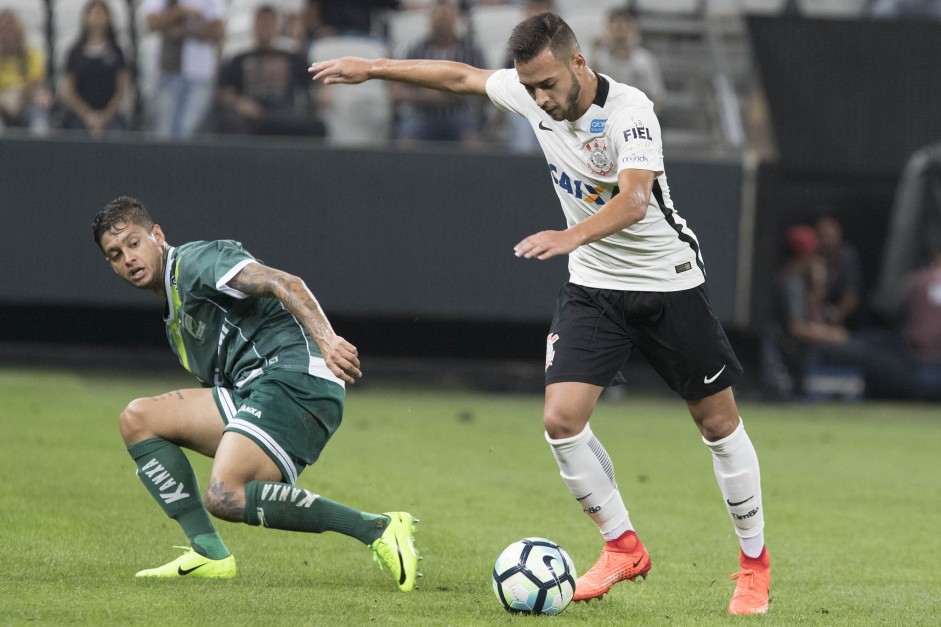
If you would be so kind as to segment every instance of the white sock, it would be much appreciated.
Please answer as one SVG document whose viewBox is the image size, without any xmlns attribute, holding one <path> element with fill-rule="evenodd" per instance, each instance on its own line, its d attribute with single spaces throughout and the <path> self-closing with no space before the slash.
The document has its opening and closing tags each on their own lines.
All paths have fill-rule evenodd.
<svg viewBox="0 0 941 627">
<path fill-rule="evenodd" d="M 579 501 L 585 513 L 591 517 L 606 540 L 613 540 L 629 530 L 633 530 L 627 511 L 617 487 L 612 463 L 604 448 L 591 431 L 590 426 L 586 424 L 585 430 L 573 437 L 555 440 L 545 435 L 560 469 L 561 476 L 574 497 Z"/>
<path fill-rule="evenodd" d="M 740 418 L 740 424 L 729 436 L 715 442 L 703 441 L 711 450 L 715 476 L 739 539 L 742 550 L 747 557 L 758 558 L 764 546 L 763 528 L 764 524 L 759 465 L 757 455 Z"/>
</svg>

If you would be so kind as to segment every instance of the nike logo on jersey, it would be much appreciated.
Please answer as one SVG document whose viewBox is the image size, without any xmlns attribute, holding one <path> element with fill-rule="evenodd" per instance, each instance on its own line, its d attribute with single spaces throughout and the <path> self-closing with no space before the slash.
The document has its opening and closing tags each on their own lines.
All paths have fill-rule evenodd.
<svg viewBox="0 0 941 627">
<path fill-rule="evenodd" d="M 726 367 L 724 364 L 723 366 L 716 374 L 711 377 L 704 377 L 704 384 L 709 384 L 716 380 L 721 374 L 725 369 Z"/>
<path fill-rule="evenodd" d="M 537 127 L 541 130 L 549 131 L 553 131 L 553 129 L 544 125 L 544 122 L 540 121 Z"/>
</svg>

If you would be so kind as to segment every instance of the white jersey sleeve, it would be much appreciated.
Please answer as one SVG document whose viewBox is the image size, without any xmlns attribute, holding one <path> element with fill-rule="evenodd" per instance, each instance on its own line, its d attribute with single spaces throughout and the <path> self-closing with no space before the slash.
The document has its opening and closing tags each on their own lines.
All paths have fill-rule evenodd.
<svg viewBox="0 0 941 627">
<path fill-rule="evenodd" d="M 661 129 L 651 104 L 650 108 L 640 107 L 630 111 L 618 110 L 613 113 L 609 122 L 613 136 L 614 146 L 617 162 L 617 172 L 627 169 L 650 170 L 660 175 L 664 170 Z"/>
<path fill-rule="evenodd" d="M 526 109 L 533 105 L 532 98 L 521 88 L 516 70 L 502 69 L 494 72 L 487 80 L 486 87 L 488 96 L 499 109 L 516 113 L 526 117 Z M 525 96 L 525 101 L 519 96 Z"/>
</svg>

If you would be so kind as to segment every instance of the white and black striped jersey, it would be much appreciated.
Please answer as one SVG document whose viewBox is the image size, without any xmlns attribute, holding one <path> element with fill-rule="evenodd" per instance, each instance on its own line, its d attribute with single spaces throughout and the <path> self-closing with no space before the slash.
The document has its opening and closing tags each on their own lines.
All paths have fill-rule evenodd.
<svg viewBox="0 0 941 627">
<path fill-rule="evenodd" d="M 530 123 L 548 162 L 549 172 L 569 227 L 597 213 L 618 192 L 617 177 L 621 170 L 630 168 L 654 171 L 656 176 L 646 215 L 641 221 L 602 239 L 579 247 L 569 255 L 570 282 L 587 287 L 633 291 L 678 291 L 697 286 L 705 281 L 705 272 L 697 238 L 673 208 L 664 168 L 660 127 L 651 102 L 641 91 L 598 74 L 598 88 L 594 101 L 585 114 L 574 122 L 556 121 L 542 111 L 520 83 L 515 69 L 497 70 L 487 81 L 487 94 L 497 107 L 523 115 Z"/>
</svg>

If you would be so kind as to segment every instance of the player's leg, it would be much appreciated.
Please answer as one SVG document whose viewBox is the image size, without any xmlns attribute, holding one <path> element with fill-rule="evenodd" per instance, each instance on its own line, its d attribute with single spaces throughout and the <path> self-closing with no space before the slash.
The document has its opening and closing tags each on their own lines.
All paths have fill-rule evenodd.
<svg viewBox="0 0 941 627">
<path fill-rule="evenodd" d="M 593 567 L 578 579 L 574 599 L 580 601 L 602 597 L 614 583 L 646 575 L 650 568 L 649 556 L 636 534 L 616 483 L 613 465 L 607 452 L 590 428 L 589 420 L 604 386 L 612 381 L 630 353 L 632 342 L 617 322 L 620 300 L 619 293 L 584 288 L 569 284 L 562 290 L 547 343 L 544 424 L 547 439 L 566 485 L 585 513 L 591 517 L 606 541 L 600 557 Z"/>
<path fill-rule="evenodd" d="M 415 518 L 404 512 L 377 514 L 361 511 L 294 485 L 300 472 L 317 459 L 341 421 L 343 405 L 343 389 L 335 383 L 298 373 L 267 374 L 243 391 L 219 390 L 216 396 L 228 424 L 216 454 L 206 500 L 207 506 L 213 514 L 226 520 L 277 529 L 314 533 L 332 531 L 352 537 L 371 547 L 382 562 L 393 571 L 402 590 L 414 589 L 420 559 L 413 545 Z"/>
<path fill-rule="evenodd" d="M 574 601 L 584 601 L 601 597 L 617 582 L 646 576 L 651 566 L 649 555 L 637 536 L 616 483 L 613 464 L 606 450 L 591 430 L 588 419 L 603 388 L 585 383 L 565 382 L 547 385 L 544 421 L 546 436 L 565 483 L 586 514 L 592 518 L 606 541 L 600 556 L 594 565 L 577 580 Z"/>
<path fill-rule="evenodd" d="M 662 294 L 661 316 L 651 324 L 638 327 L 637 346 L 665 381 L 686 401 L 690 412 L 712 456 L 715 475 L 741 544 L 741 557 L 767 561 L 763 535 L 763 510 L 761 502 L 760 477 L 757 457 L 739 416 L 731 388 L 743 371 L 725 333 L 710 306 L 704 284 L 692 289 Z M 767 590 L 764 586 L 765 610 L 760 602 L 753 604 L 754 613 L 766 610 Z M 739 608 L 730 607 L 731 612 L 740 614 Z"/>
<path fill-rule="evenodd" d="M 285 481 L 281 467 L 272 460 L 270 449 L 277 446 L 287 456 L 287 452 L 273 441 L 264 449 L 254 440 L 238 432 L 228 430 L 223 437 L 216 455 L 205 503 L 212 514 L 224 520 L 277 529 L 314 533 L 333 531 L 358 539 L 368 546 L 377 540 L 389 523 L 389 516 L 362 512 Z"/>
<path fill-rule="evenodd" d="M 660 345 L 666 347 L 654 360 L 659 372 L 686 401 L 690 412 L 711 454 L 715 476 L 724 502 L 740 541 L 740 562 L 743 570 L 737 575 L 738 584 L 728 609 L 732 614 L 763 613 L 767 611 L 770 580 L 770 561 L 764 545 L 764 522 L 758 458 L 738 412 L 731 387 L 743 371 L 720 324 L 709 305 L 704 286 L 664 296 L 664 324 L 655 332 Z"/>
<path fill-rule="evenodd" d="M 612 461 L 598 439 L 594 435 L 588 422 L 603 387 L 577 382 L 559 382 L 546 386 L 545 399 L 544 425 L 547 439 L 560 470 L 561 477 L 586 514 L 591 517 L 606 540 L 613 540 L 631 528 L 626 509 L 617 488 Z"/>
<path fill-rule="evenodd" d="M 178 522 L 186 535 L 193 550 L 192 558 L 204 557 L 213 560 L 226 560 L 224 567 L 201 568 L 196 576 L 230 577 L 235 575 L 234 560 L 213 525 L 204 505 L 193 469 L 181 446 L 210 456 L 214 454 L 222 434 L 223 422 L 208 389 L 184 389 L 149 398 L 139 398 L 129 403 L 119 417 L 120 429 L 129 453 L 137 465 L 137 475 L 147 490 L 168 516 Z M 165 566 L 139 572 L 138 576 L 177 576 L 188 573 L 189 563 L 181 565 L 175 560 Z"/>
<path fill-rule="evenodd" d="M 764 542 L 764 523 L 759 464 L 756 452 L 739 416 L 731 389 L 726 389 L 700 400 L 688 402 L 689 409 L 703 437 L 704 442 L 711 452 L 715 476 L 726 507 L 740 541 L 740 571 L 734 575 L 738 582 L 728 613 L 737 614 L 767 613 L 770 582 L 770 558 Z"/>
</svg>

